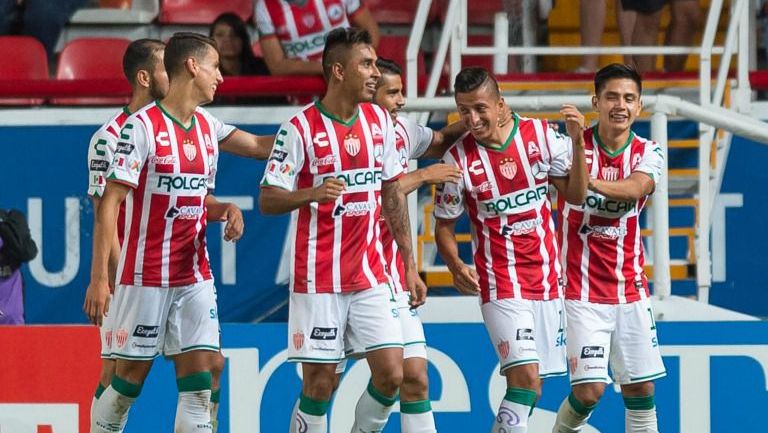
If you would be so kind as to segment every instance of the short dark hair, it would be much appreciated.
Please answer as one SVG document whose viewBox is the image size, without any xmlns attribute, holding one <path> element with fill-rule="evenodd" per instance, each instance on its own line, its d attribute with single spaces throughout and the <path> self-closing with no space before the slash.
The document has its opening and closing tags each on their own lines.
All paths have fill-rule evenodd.
<svg viewBox="0 0 768 433">
<path fill-rule="evenodd" d="M 217 46 L 215 40 L 200 34 L 189 32 L 176 32 L 170 39 L 165 49 L 164 63 L 169 79 L 184 70 L 184 62 L 190 57 L 194 57 L 200 59 L 207 53 L 209 47 L 217 51 Z"/>
<path fill-rule="evenodd" d="M 616 79 L 629 79 L 634 81 L 637 85 L 638 89 L 638 93 L 642 93 L 642 79 L 639 73 L 634 67 L 624 64 L 614 63 L 604 67 L 597 72 L 594 79 L 594 85 L 595 95 L 599 95 L 609 80 Z"/>
<path fill-rule="evenodd" d="M 489 85 L 495 97 L 498 99 L 500 95 L 498 83 L 494 77 L 486 69 L 479 67 L 469 67 L 461 70 L 457 75 L 454 82 L 454 91 L 456 94 L 461 93 L 469 93 L 479 88 L 484 85 Z"/>
<path fill-rule="evenodd" d="M 401 67 L 394 61 L 386 58 L 378 57 L 376 62 L 376 66 L 382 74 L 388 74 L 401 76 L 402 72 Z"/>
<path fill-rule="evenodd" d="M 145 70 L 153 74 L 156 64 L 153 58 L 155 53 L 166 48 L 162 41 L 154 39 L 149 39 L 145 38 L 133 41 L 128 46 L 124 54 L 122 63 L 123 67 L 123 71 L 126 78 L 133 87 L 136 83 L 136 79 L 137 73 L 141 70 Z"/>
<path fill-rule="evenodd" d="M 372 39 L 367 30 L 351 27 L 346 28 L 337 28 L 328 33 L 326 40 L 322 58 L 323 74 L 327 82 L 331 75 L 331 68 L 334 63 L 346 63 L 348 51 L 355 45 L 360 44 L 372 45 Z"/>
</svg>

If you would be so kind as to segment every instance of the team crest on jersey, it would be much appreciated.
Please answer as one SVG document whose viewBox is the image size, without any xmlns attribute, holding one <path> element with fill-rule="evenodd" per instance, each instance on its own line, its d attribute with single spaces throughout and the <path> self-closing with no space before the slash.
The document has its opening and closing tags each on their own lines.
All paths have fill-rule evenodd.
<svg viewBox="0 0 768 433">
<path fill-rule="evenodd" d="M 510 346 L 509 341 L 505 340 L 501 340 L 497 345 L 498 350 L 501 357 L 501 358 L 506 359 L 509 355 L 510 350 Z"/>
<path fill-rule="evenodd" d="M 313 27 L 315 24 L 316 20 L 314 16 L 309 14 L 307 15 L 302 16 L 302 20 L 303 24 L 307 27 Z"/>
<path fill-rule="evenodd" d="M 531 156 L 538 155 L 540 152 L 539 148 L 534 141 L 529 141 L 527 145 L 527 152 L 529 156 Z"/>
<path fill-rule="evenodd" d="M 350 134 L 345 137 L 344 141 L 344 145 L 345 149 L 350 156 L 356 156 L 359 152 L 361 147 L 361 143 L 359 137 L 355 134 Z"/>
<path fill-rule="evenodd" d="M 123 330 L 122 328 L 117 331 L 116 336 L 116 341 L 118 348 L 122 348 L 125 344 L 127 341 L 128 336 L 128 332 L 124 329 Z"/>
<path fill-rule="evenodd" d="M 513 159 L 509 158 L 505 158 L 500 161 L 500 171 L 503 176 L 511 181 L 514 178 L 517 172 L 517 164 Z"/>
<path fill-rule="evenodd" d="M 295 350 L 299 350 L 303 347 L 304 341 L 304 333 L 300 331 L 298 331 L 292 335 L 292 339 Z"/>
<path fill-rule="evenodd" d="M 197 155 L 197 148 L 193 142 L 189 138 L 185 138 L 182 144 L 183 150 L 185 156 L 189 161 L 193 161 Z"/>
<path fill-rule="evenodd" d="M 605 166 L 601 170 L 601 179 L 609 181 L 617 181 L 619 177 L 619 167 Z"/>
</svg>

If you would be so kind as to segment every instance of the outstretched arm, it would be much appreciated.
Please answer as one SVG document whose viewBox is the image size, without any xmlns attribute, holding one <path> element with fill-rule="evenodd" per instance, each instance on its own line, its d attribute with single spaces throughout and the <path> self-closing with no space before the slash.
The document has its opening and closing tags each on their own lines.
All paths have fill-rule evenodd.
<svg viewBox="0 0 768 433">
<path fill-rule="evenodd" d="M 336 200 L 343 192 L 345 188 L 344 182 L 335 178 L 326 178 L 322 184 L 316 187 L 299 189 L 295 191 L 291 191 L 278 187 L 266 185 L 262 185 L 259 202 L 261 212 L 268 215 L 273 215 L 287 213 L 299 208 L 306 206 L 313 202 L 322 203 Z"/>
<path fill-rule="evenodd" d="M 590 179 L 589 184 L 589 189 L 611 199 L 627 201 L 635 201 L 653 193 L 655 182 L 649 174 L 642 172 L 634 172 L 628 178 L 617 181 L 610 181 L 595 179 Z"/>
<path fill-rule="evenodd" d="M 432 142 L 426 152 L 420 157 L 425 158 L 436 159 L 441 157 L 461 136 L 467 132 L 466 125 L 460 121 L 445 126 L 440 131 L 434 131 Z"/>
<path fill-rule="evenodd" d="M 401 184 L 401 188 L 405 195 L 409 194 L 425 184 L 435 184 L 448 182 L 457 183 L 461 178 L 462 173 L 460 169 L 452 165 L 442 163 L 438 163 L 409 173 L 403 176 L 398 180 Z"/>
<path fill-rule="evenodd" d="M 218 145 L 221 151 L 244 157 L 253 158 L 259 160 L 266 160 L 270 155 L 275 138 L 275 135 L 265 136 L 261 136 L 253 134 L 237 129 L 225 140 Z"/>
</svg>

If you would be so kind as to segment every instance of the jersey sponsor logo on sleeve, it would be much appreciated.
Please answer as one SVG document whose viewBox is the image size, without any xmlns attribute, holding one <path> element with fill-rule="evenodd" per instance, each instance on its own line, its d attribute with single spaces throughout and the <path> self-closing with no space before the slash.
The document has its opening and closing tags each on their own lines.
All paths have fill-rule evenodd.
<svg viewBox="0 0 768 433">
<path fill-rule="evenodd" d="M 581 353 L 581 359 L 594 358 L 604 358 L 605 352 L 605 348 L 602 346 L 583 346 Z"/>
<path fill-rule="evenodd" d="M 502 175 L 503 176 L 511 181 L 514 178 L 517 172 L 517 165 L 515 161 L 511 158 L 505 158 L 500 161 L 499 169 Z"/>
<path fill-rule="evenodd" d="M 536 205 L 541 203 L 547 197 L 548 189 L 547 185 L 541 185 L 531 188 L 527 188 L 504 196 L 478 202 L 482 205 L 482 210 L 494 216 L 502 214 L 506 215 L 524 212 L 533 209 Z"/>
<path fill-rule="evenodd" d="M 311 334 L 310 339 L 317 340 L 336 340 L 338 333 L 336 328 L 314 327 Z"/>
<path fill-rule="evenodd" d="M 518 328 L 516 331 L 516 340 L 520 341 L 521 340 L 528 340 L 533 341 L 534 339 L 534 334 L 532 329 L 528 328 Z"/>
<path fill-rule="evenodd" d="M 105 180 L 103 175 L 101 174 L 94 174 L 91 181 L 91 186 L 95 186 L 97 187 L 102 186 L 105 184 Z"/>
<path fill-rule="evenodd" d="M 359 152 L 361 148 L 361 143 L 359 137 L 355 134 L 348 134 L 344 139 L 344 147 L 347 152 L 350 156 L 356 156 Z"/>
<path fill-rule="evenodd" d="M 102 172 L 107 171 L 107 170 L 109 166 L 109 162 L 105 160 L 91 160 L 90 163 L 89 167 L 91 171 L 97 171 Z"/>
<path fill-rule="evenodd" d="M 279 149 L 275 149 L 272 153 L 270 160 L 281 162 L 285 161 L 288 155 L 288 152 Z"/>
<path fill-rule="evenodd" d="M 125 142 L 118 142 L 115 151 L 116 154 L 123 154 L 127 155 L 132 153 L 135 148 L 135 145 Z"/>
<path fill-rule="evenodd" d="M 284 162 L 280 164 L 279 171 L 281 174 L 291 176 L 295 174 L 294 170 L 293 165 L 287 162 Z"/>
<path fill-rule="evenodd" d="M 159 326 L 153 325 L 155 326 L 145 325 L 137 325 L 133 333 L 133 337 L 148 338 L 154 338 L 158 337 L 159 333 Z"/>
<path fill-rule="evenodd" d="M 445 205 L 455 206 L 459 204 L 460 200 L 458 196 L 448 193 L 446 194 L 439 195 L 436 197 L 440 197 Z"/>
</svg>

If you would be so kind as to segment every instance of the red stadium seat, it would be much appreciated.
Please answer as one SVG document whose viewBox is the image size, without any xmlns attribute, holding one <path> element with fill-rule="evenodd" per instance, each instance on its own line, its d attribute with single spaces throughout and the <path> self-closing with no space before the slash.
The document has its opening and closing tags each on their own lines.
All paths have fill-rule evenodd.
<svg viewBox="0 0 768 433">
<path fill-rule="evenodd" d="M 130 40 L 115 38 L 84 38 L 71 41 L 65 46 L 60 55 L 56 78 L 60 80 L 77 79 L 118 79 L 124 77 L 122 65 L 122 59 Z M 56 105 L 120 105 L 127 104 L 129 98 L 119 97 L 86 97 L 82 98 L 57 98 L 50 101 Z"/>
<path fill-rule="evenodd" d="M 405 25 L 412 26 L 414 22 L 418 2 L 411 0 L 366 0 L 365 3 L 371 12 L 375 20 L 380 24 Z M 440 6 L 438 0 L 433 0 L 428 16 L 428 22 L 436 21 L 440 16 Z"/>
<path fill-rule="evenodd" d="M 214 21 L 220 14 L 227 12 L 232 12 L 238 15 L 244 21 L 248 22 L 253 14 L 254 4 L 254 0 L 163 0 L 161 4 L 161 9 L 159 17 L 159 22 L 163 24 L 204 24 L 208 25 Z"/>
<path fill-rule="evenodd" d="M 377 52 L 378 56 L 391 60 L 397 63 L 402 68 L 402 78 L 405 86 L 406 74 L 406 53 L 408 42 L 408 36 L 387 35 L 382 35 Z M 426 77 L 426 70 L 423 51 L 419 50 L 417 59 L 418 74 L 422 77 Z"/>
<path fill-rule="evenodd" d="M 37 39 L 26 36 L 1 36 L 0 41 L 0 58 L 7 60 L 0 62 L 0 80 L 48 79 L 48 67 L 46 51 L 42 44 Z M 43 103 L 44 99 L 24 98 L 5 98 L 0 100 L 0 105 L 39 105 Z"/>
</svg>

